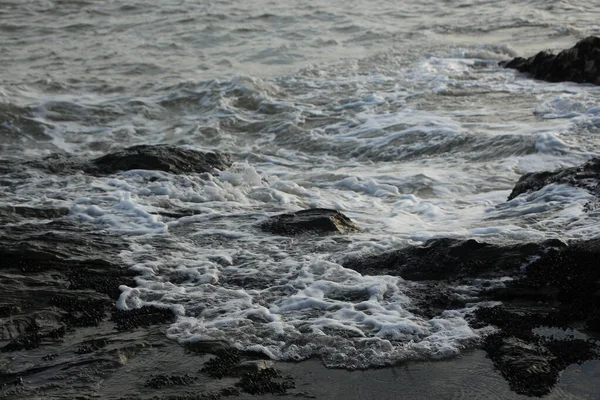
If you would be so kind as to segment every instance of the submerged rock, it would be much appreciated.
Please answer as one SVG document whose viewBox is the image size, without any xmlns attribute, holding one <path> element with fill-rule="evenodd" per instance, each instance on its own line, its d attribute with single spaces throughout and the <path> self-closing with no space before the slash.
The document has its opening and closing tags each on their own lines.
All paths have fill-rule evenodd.
<svg viewBox="0 0 600 400">
<path fill-rule="evenodd" d="M 569 184 L 573 186 L 586 189 L 591 193 L 600 197 L 600 158 L 597 157 L 590 160 L 584 164 L 576 167 L 566 168 L 551 172 L 546 171 L 542 172 L 527 173 L 519 179 L 508 198 L 509 201 L 523 193 L 539 190 L 547 185 L 554 183 L 559 184 Z"/>
<path fill-rule="evenodd" d="M 422 246 L 412 246 L 374 256 L 365 256 L 352 259 L 344 263 L 344 267 L 355 270 L 363 274 L 400 276 L 405 279 L 417 281 L 426 280 L 449 280 L 467 277 L 499 277 L 518 273 L 522 265 L 530 261 L 532 257 L 542 254 L 549 248 L 559 248 L 565 245 L 556 239 L 539 244 L 531 243 L 502 246 L 472 240 L 462 240 L 447 238 L 430 240 Z"/>
<path fill-rule="evenodd" d="M 536 55 L 527 59 L 520 57 L 515 58 L 507 62 L 502 62 L 501 65 L 505 67 L 532 74 L 534 78 L 552 82 L 570 81 L 580 83 L 587 83 L 600 84 L 600 38 L 591 36 L 578 42 L 574 47 L 562 51 L 556 55 L 546 51 L 540 52 Z"/>
<path fill-rule="evenodd" d="M 293 213 L 278 215 L 270 218 L 259 226 L 263 231 L 281 235 L 287 235 L 291 236 L 306 233 L 331 234 L 335 233 L 344 234 L 354 232 L 360 232 L 361 228 L 356 225 L 351 219 L 338 211 L 327 209 L 318 208 L 314 209 L 303 210 Z"/>
</svg>

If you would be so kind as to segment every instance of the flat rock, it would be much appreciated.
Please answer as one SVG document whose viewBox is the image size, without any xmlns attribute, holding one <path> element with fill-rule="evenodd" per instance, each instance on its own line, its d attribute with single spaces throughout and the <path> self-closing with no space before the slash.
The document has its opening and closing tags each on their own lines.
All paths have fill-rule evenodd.
<svg viewBox="0 0 600 400">
<path fill-rule="evenodd" d="M 135 169 L 163 171 L 175 174 L 190 173 L 202 173 L 206 172 L 213 173 L 217 170 L 224 170 L 231 166 L 232 162 L 231 158 L 224 154 L 187 149 L 171 145 L 140 145 L 131 147 L 90 160 L 85 160 L 66 154 L 53 154 L 40 160 L 28 161 L 26 165 L 36 168 L 46 170 L 55 174 L 68 174 L 82 171 L 91 175 L 102 176 Z"/>
<path fill-rule="evenodd" d="M 266 232 L 275 234 L 291 236 L 307 233 L 328 234 L 345 234 L 355 232 L 360 232 L 361 228 L 356 225 L 351 219 L 338 211 L 329 209 L 316 208 L 316 209 L 303 210 L 293 213 L 283 214 L 271 217 L 260 225 L 261 229 Z"/>
<path fill-rule="evenodd" d="M 448 238 L 430 240 L 422 246 L 409 246 L 405 248 L 372 256 L 364 256 L 348 260 L 343 266 L 355 270 L 363 274 L 378 275 L 390 275 L 399 276 L 407 280 L 419 281 L 426 280 L 449 280 L 467 277 L 499 277 L 518 273 L 522 265 L 528 262 L 532 257 L 542 254 L 549 248 L 559 248 L 565 245 L 561 242 L 556 240 L 539 243 L 531 243 L 502 246 L 472 240 L 463 240 Z"/>
<path fill-rule="evenodd" d="M 600 158 L 595 157 L 585 163 L 585 164 L 575 167 L 561 169 L 551 172 L 548 171 L 528 173 L 524 175 L 519 179 L 507 200 L 511 200 L 521 194 L 538 190 L 552 183 L 561 184 L 569 184 L 573 186 L 583 188 L 600 197 L 600 187 L 598 184 L 600 181 Z"/>
<path fill-rule="evenodd" d="M 580 83 L 585 83 L 600 84 L 600 38 L 591 36 L 578 42 L 574 47 L 562 51 L 556 55 L 546 51 L 540 52 L 535 56 L 528 58 L 517 57 L 507 62 L 501 62 L 501 66 L 518 70 L 518 71 L 532 74 L 534 78 L 551 82 L 555 82 L 570 81 Z"/>
<path fill-rule="evenodd" d="M 187 149 L 169 145 L 138 145 L 97 158 L 91 161 L 87 171 L 96 174 L 108 174 L 135 169 L 152 170 L 158 170 L 177 174 L 194 172 L 195 173 L 212 172 L 216 169 L 223 170 L 231 166 L 232 162 L 228 155 Z"/>
</svg>

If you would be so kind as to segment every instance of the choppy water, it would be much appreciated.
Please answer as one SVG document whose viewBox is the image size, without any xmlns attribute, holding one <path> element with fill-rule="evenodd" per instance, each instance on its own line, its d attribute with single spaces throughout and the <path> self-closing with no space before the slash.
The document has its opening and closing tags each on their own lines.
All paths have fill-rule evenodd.
<svg viewBox="0 0 600 400">
<path fill-rule="evenodd" d="M 230 153 L 238 163 L 220 175 L 172 175 L 160 172 L 132 171 L 101 178 L 80 174 L 64 178 L 33 171 L 3 178 L 2 205 L 69 206 L 71 219 L 92 224 L 98 231 L 121 232 L 130 249 L 121 254 L 123 264 L 140 272 L 137 289 L 125 287 L 118 306 L 128 308 L 150 303 L 171 306 L 181 315 L 167 333 L 175 340 L 229 340 L 241 348 L 259 350 L 277 359 L 293 360 L 318 355 L 330 366 L 369 367 L 415 358 L 439 358 L 454 355 L 480 337 L 462 318 L 468 310 L 456 310 L 429 321 L 410 312 L 411 294 L 422 290 L 420 284 L 388 276 L 363 276 L 340 265 L 347 256 L 396 248 L 433 237 L 472 237 L 494 242 L 595 237 L 600 235 L 598 213 L 584 213 L 583 205 L 592 199 L 588 192 L 563 185 L 551 185 L 538 192 L 505 201 L 516 180 L 525 172 L 580 164 L 596 153 L 600 139 L 600 88 L 587 85 L 539 82 L 497 66 L 498 61 L 544 49 L 569 47 L 584 36 L 600 33 L 594 1 L 444 1 L 395 2 L 311 1 L 196 2 L 182 0 L 154 3 L 125 1 L 3 1 L 0 7 L 0 150 L 3 158 L 32 158 L 59 151 L 92 156 L 134 144 L 169 143 Z M 336 208 L 365 228 L 364 233 L 340 237 L 292 239 L 263 234 L 255 226 L 271 214 L 313 207 Z"/>
</svg>

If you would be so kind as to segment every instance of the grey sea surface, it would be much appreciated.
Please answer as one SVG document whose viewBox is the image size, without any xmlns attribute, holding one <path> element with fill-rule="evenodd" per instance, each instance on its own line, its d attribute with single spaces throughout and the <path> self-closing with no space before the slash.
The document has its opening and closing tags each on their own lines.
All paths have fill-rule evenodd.
<svg viewBox="0 0 600 400">
<path fill-rule="evenodd" d="M 282 369 L 319 371 L 334 382 L 365 378 L 364 390 L 387 391 L 379 397 L 390 399 L 397 370 L 370 370 L 411 362 L 398 376 L 426 379 L 429 375 L 452 376 L 448 387 L 433 378 L 434 385 L 399 398 L 474 398 L 487 392 L 476 377 L 484 370 L 495 398 L 518 398 L 475 347 L 490 330 L 470 328 L 466 317 L 479 303 L 432 318 L 422 317 L 410 307 L 424 286 L 398 277 L 362 275 L 341 266 L 351 256 L 375 254 L 440 237 L 473 238 L 499 244 L 598 238 L 600 213 L 583 210 L 594 196 L 582 189 L 558 184 L 506 201 L 521 174 L 578 165 L 596 155 L 600 140 L 600 87 L 570 83 L 546 83 L 498 66 L 500 60 L 570 47 L 585 36 L 600 35 L 598 1 L 426 1 L 241 1 L 1 0 L 0 9 L 0 208 L 65 209 L 60 222 L 96 234 L 108 234 L 124 247 L 109 258 L 136 274 L 135 285 L 123 281 L 117 305 L 122 311 L 152 305 L 173 310 L 177 317 L 160 335 L 175 343 L 227 341 L 241 350 L 258 352 L 279 362 L 304 361 Z M 221 173 L 187 174 L 133 170 L 107 176 L 93 176 L 82 173 L 54 174 L 26 165 L 18 171 L 4 167 L 15 160 L 36 160 L 57 153 L 88 159 L 138 144 L 166 144 L 230 154 L 235 164 Z M 271 215 L 308 208 L 331 208 L 343 212 L 364 229 L 360 234 L 293 239 L 263 233 L 256 226 Z M 569 367 L 551 398 L 593 399 L 598 397 L 598 362 Z M 32 226 L 56 235 L 43 221 L 25 216 L 0 228 L 2 238 Z M 117 386 L 102 386 L 104 380 L 90 372 L 96 394 L 118 396 L 112 389 L 132 383 L 117 373 L 106 380 Z M 337 398 L 351 389 L 328 387 L 318 376 L 318 398 Z M 477 293 L 481 286 L 456 287 L 457 293 Z M 35 362 L 11 356 L 16 369 Z M 328 367 L 365 371 L 321 370 L 314 357 Z M 154 366 L 160 355 L 146 355 Z M 455 357 L 460 368 L 448 367 Z"/>
</svg>

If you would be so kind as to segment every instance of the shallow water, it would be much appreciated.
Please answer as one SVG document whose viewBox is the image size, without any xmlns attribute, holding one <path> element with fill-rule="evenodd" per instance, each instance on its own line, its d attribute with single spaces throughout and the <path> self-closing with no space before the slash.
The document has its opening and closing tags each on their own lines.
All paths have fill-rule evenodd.
<svg viewBox="0 0 600 400">
<path fill-rule="evenodd" d="M 121 234 L 129 249 L 120 254 L 123 265 L 140 272 L 136 288 L 123 287 L 118 306 L 125 309 L 149 303 L 171 307 L 180 315 L 166 335 L 180 341 L 225 339 L 244 349 L 260 351 L 278 360 L 298 360 L 319 355 L 327 366 L 361 368 L 393 364 L 406 359 L 437 359 L 453 356 L 476 343 L 482 332 L 471 328 L 463 318 L 470 308 L 448 312 L 429 320 L 410 312 L 411 296 L 423 289 L 420 284 L 388 276 L 363 276 L 340 265 L 351 255 L 376 253 L 437 237 L 477 238 L 492 242 L 539 241 L 552 237 L 565 240 L 600 236 L 598 212 L 583 212 L 592 195 L 583 190 L 556 184 L 506 202 L 506 198 L 522 173 L 580 164 L 595 154 L 600 130 L 600 88 L 588 85 L 540 82 L 497 66 L 498 61 L 544 49 L 568 47 L 587 35 L 600 33 L 593 3 L 578 1 L 491 2 L 487 1 L 353 2 L 213 2 L 209 5 L 182 0 L 150 6 L 146 2 L 30 1 L 3 2 L 0 13 L 0 151 L 3 158 L 34 158 L 60 151 L 89 157 L 134 144 L 168 143 L 231 154 L 237 164 L 220 174 L 182 175 L 135 170 L 107 177 L 91 177 L 82 173 L 59 177 L 32 170 L 2 177 L 1 205 L 57 206 L 70 208 L 68 219 L 92 224 L 97 230 Z M 363 233 L 340 237 L 283 238 L 259 232 L 257 225 L 272 214 L 314 207 L 337 208 L 365 228 Z"/>
</svg>

